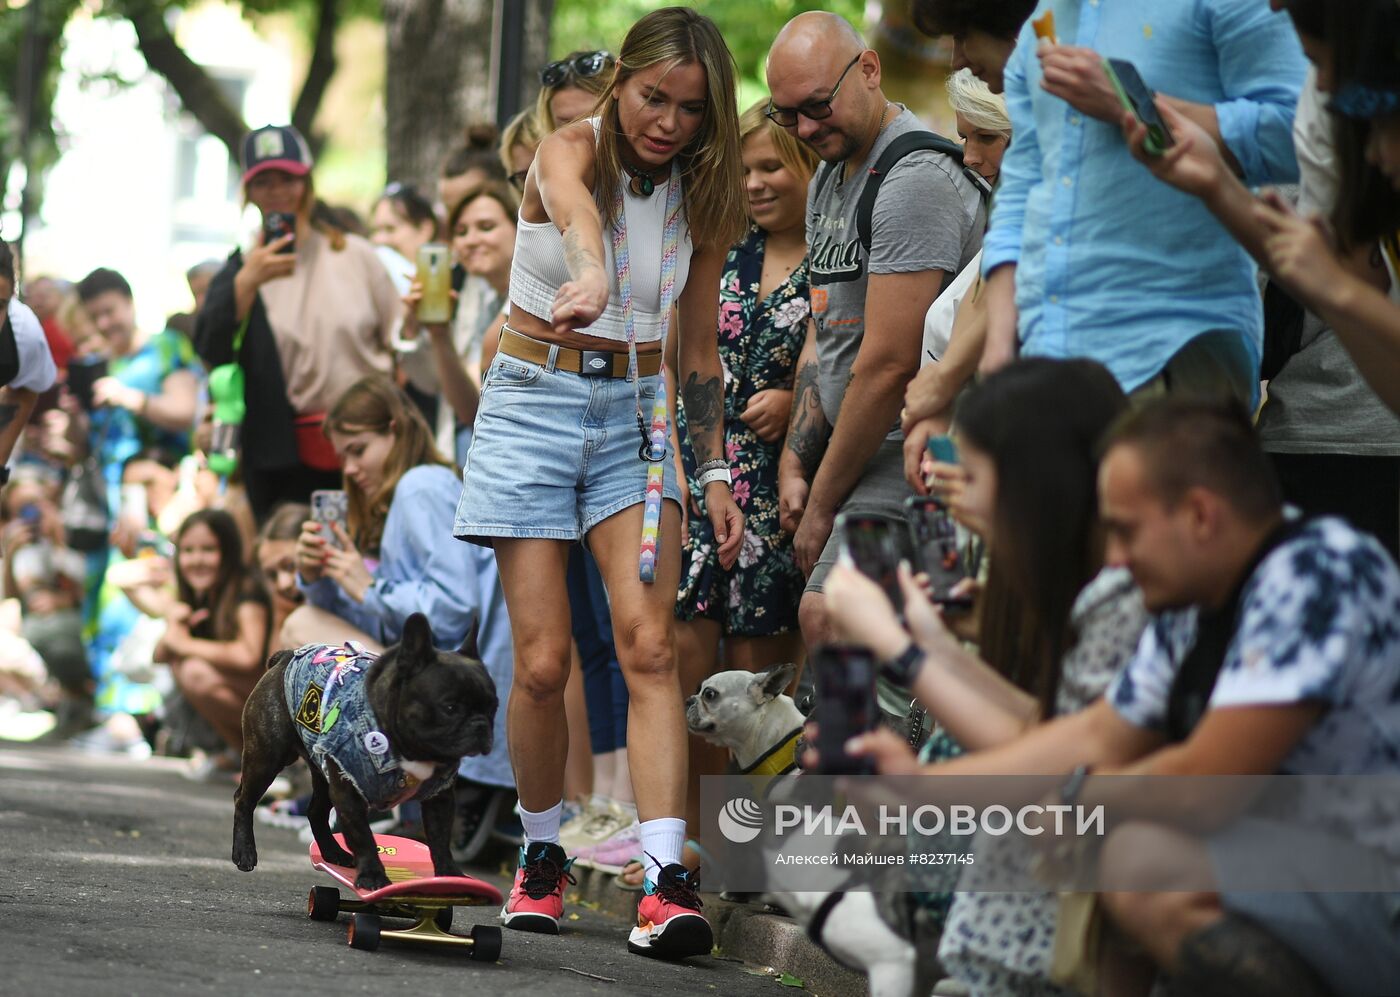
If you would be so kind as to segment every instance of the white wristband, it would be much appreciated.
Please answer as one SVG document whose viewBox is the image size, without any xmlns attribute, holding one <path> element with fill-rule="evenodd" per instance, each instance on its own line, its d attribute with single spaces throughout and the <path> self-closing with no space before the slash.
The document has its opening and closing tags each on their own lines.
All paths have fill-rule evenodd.
<svg viewBox="0 0 1400 997">
<path fill-rule="evenodd" d="M 729 468 L 725 467 L 720 467 L 709 470 L 698 476 L 698 483 L 702 489 L 714 482 L 721 481 L 728 485 L 732 485 L 732 476 Z"/>
</svg>

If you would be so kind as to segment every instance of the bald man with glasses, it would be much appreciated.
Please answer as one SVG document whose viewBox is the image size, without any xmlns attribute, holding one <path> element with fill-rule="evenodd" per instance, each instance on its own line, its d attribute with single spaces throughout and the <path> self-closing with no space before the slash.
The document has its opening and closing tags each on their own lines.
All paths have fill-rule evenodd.
<svg viewBox="0 0 1400 997">
<path fill-rule="evenodd" d="M 797 559 L 809 578 L 800 613 L 804 638 L 811 647 L 830 638 L 820 590 L 840 545 L 832 530 L 838 512 L 888 519 L 903 528 L 903 502 L 911 493 L 903 477 L 899 413 L 906 385 L 919 369 L 923 320 L 930 303 L 980 249 L 984 222 L 981 196 L 950 155 L 927 150 L 911 151 L 887 171 L 873 205 L 868 246 L 858 236 L 857 207 L 872 166 L 896 138 L 925 128 L 907 108 L 887 100 L 881 89 L 881 61 L 846 20 L 826 12 L 808 12 L 793 19 L 781 30 L 768 56 L 769 118 L 809 145 L 824 161 L 808 191 L 807 225 L 813 316 L 797 371 L 792 419 L 780 467 L 780 506 L 785 527 L 794 530 Z"/>
</svg>

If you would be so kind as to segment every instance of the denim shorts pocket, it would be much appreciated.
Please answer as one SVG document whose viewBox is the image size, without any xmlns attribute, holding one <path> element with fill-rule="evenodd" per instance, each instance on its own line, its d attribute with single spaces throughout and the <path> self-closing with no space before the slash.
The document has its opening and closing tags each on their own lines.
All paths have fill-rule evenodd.
<svg viewBox="0 0 1400 997">
<path fill-rule="evenodd" d="M 498 355 L 488 371 L 485 386 L 497 385 L 524 386 L 532 384 L 539 379 L 543 369 L 539 365 L 508 357 Z"/>
</svg>

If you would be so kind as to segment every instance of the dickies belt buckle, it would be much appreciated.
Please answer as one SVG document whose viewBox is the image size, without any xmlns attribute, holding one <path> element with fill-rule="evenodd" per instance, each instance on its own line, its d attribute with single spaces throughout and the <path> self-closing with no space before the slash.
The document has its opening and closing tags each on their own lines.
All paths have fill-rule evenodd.
<svg viewBox="0 0 1400 997">
<path fill-rule="evenodd" d="M 582 350 L 580 354 L 580 375 L 586 377 L 612 377 L 613 353 L 603 351 Z"/>
</svg>

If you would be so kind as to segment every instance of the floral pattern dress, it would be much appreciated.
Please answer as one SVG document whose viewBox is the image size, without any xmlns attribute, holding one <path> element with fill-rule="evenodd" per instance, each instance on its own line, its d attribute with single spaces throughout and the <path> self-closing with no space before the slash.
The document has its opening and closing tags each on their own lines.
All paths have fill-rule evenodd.
<svg viewBox="0 0 1400 997">
<path fill-rule="evenodd" d="M 755 225 L 727 256 L 720 286 L 719 351 L 724 374 L 725 455 L 731 466 L 733 499 L 745 515 L 745 532 L 737 563 L 729 572 L 720 567 L 713 529 L 706 516 L 691 514 L 676 613 L 681 620 L 705 618 L 721 622 L 727 636 L 769 636 L 797 630 L 797 606 L 806 581 L 796 563 L 791 537 L 779 525 L 778 464 L 783 442 L 764 443 L 739 417 L 755 394 L 764 389 L 791 389 L 810 314 L 808 266 L 806 259 L 761 301 L 759 295 L 767 233 Z M 682 442 L 682 457 L 691 494 L 704 509 L 693 450 Z M 677 422 L 682 441 L 687 438 L 684 405 L 677 403 Z"/>
</svg>

